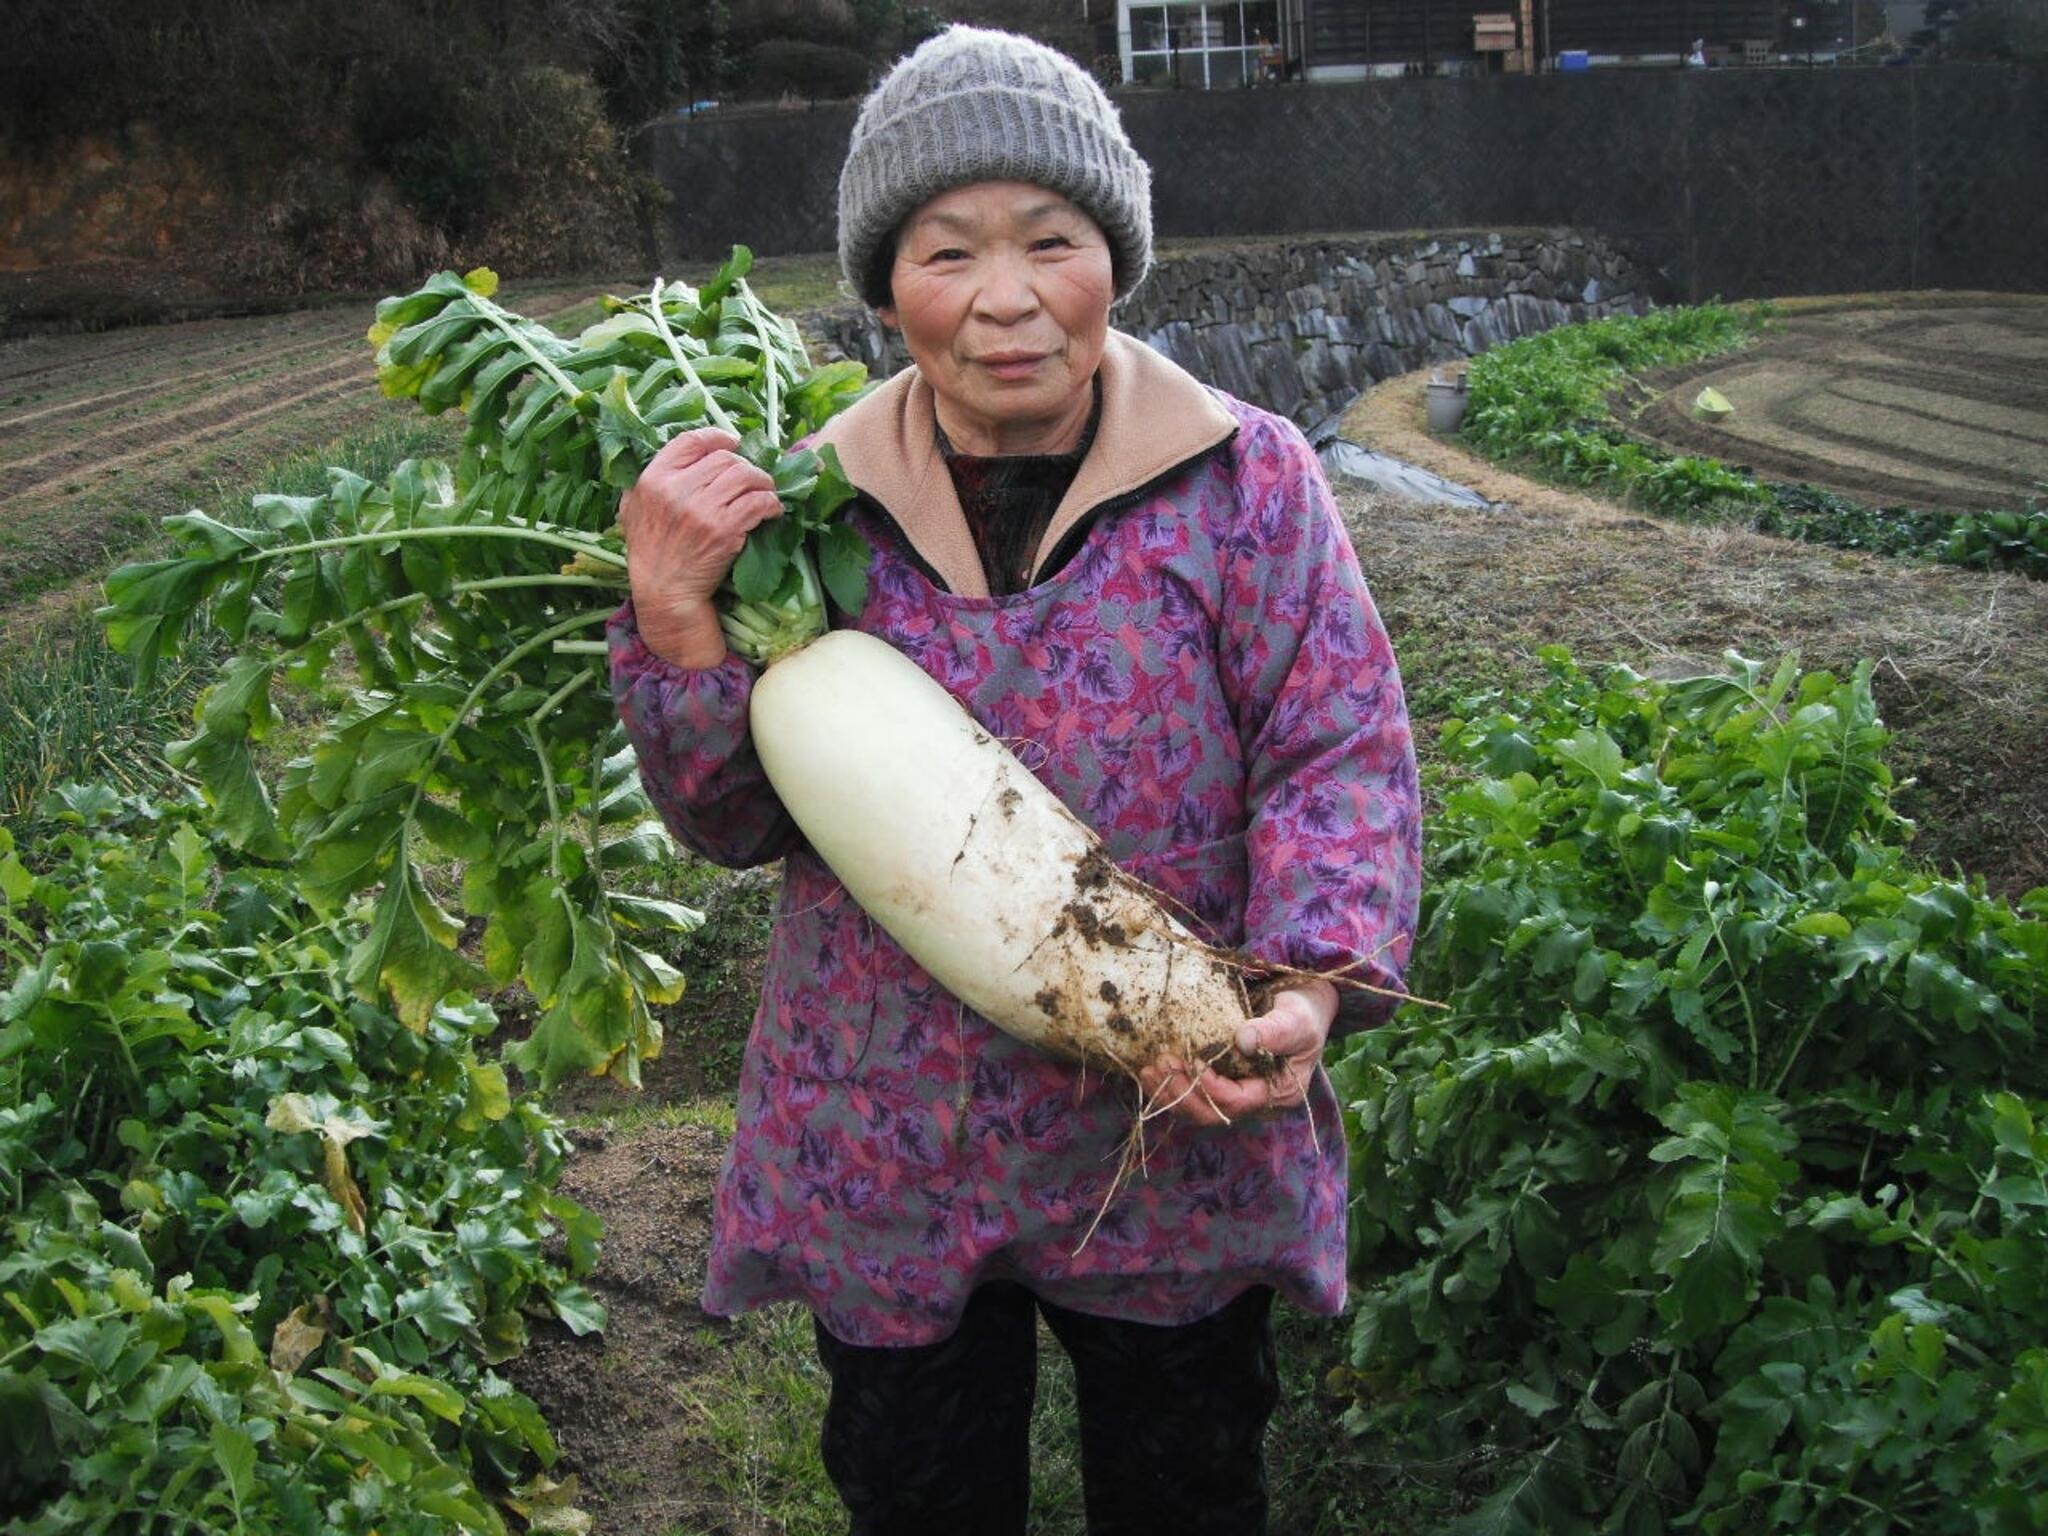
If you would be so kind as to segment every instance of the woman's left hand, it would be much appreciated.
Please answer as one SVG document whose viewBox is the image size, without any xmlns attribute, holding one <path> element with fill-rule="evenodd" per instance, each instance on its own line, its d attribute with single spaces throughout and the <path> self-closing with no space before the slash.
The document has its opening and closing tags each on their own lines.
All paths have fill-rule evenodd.
<svg viewBox="0 0 2048 1536">
<path fill-rule="evenodd" d="M 1267 1011 L 1240 1026 L 1237 1044 L 1242 1054 L 1278 1057 L 1277 1069 L 1270 1075 L 1234 1080 L 1207 1068 L 1193 1081 L 1183 1068 L 1163 1064 L 1142 1070 L 1138 1076 L 1147 1106 L 1169 1106 L 1182 1118 L 1204 1126 L 1234 1123 L 1247 1118 L 1300 1110 L 1325 1046 L 1337 1006 L 1336 988 L 1328 981 L 1314 980 L 1276 992 Z"/>
</svg>

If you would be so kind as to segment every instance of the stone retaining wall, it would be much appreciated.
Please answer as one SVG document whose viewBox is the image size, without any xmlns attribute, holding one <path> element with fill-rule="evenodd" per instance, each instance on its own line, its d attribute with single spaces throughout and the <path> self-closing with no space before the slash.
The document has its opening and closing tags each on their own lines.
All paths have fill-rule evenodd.
<svg viewBox="0 0 2048 1536">
<path fill-rule="evenodd" d="M 1428 365 L 1459 361 L 1507 340 L 1567 323 L 1648 309 L 1651 298 L 1629 255 L 1597 236 L 1557 229 L 1443 232 L 1426 236 L 1368 236 L 1251 243 L 1184 254 L 1160 262 L 1136 294 L 1116 311 L 1114 324 L 1138 336 L 1206 382 L 1314 428 L 1337 414 L 1369 383 Z M 906 361 L 899 340 L 862 307 L 844 306 L 801 317 L 825 355 L 858 357 L 878 374 L 893 372 Z"/>
</svg>

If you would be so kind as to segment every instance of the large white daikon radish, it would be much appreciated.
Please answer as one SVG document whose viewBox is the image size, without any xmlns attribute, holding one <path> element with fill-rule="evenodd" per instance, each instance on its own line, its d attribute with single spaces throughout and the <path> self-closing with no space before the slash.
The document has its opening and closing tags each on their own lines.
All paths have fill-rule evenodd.
<svg viewBox="0 0 2048 1536">
<path fill-rule="evenodd" d="M 785 808 L 858 904 L 946 989 L 1006 1032 L 1057 1055 L 1128 1073 L 1158 1061 L 1209 1062 L 1238 1077 L 1255 1069 L 1235 1051 L 1235 1033 L 1249 1012 L 1238 966 L 1202 944 L 1139 883 L 1114 866 L 1097 837 L 926 673 L 884 641 L 857 631 L 834 631 L 769 666 L 754 685 L 749 722 L 759 757 Z"/>
</svg>

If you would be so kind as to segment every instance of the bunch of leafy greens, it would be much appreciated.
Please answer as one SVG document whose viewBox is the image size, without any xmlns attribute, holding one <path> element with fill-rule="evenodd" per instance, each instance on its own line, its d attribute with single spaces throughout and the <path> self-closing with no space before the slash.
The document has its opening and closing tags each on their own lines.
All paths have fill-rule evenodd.
<svg viewBox="0 0 2048 1536">
<path fill-rule="evenodd" d="M 522 1474 L 556 1453 L 537 1408 L 492 1369 L 523 1347 L 530 1314 L 550 1313 L 579 1333 L 602 1325 L 602 1309 L 576 1279 L 596 1262 L 597 1219 L 552 1189 L 568 1147 L 555 1122 L 530 1102 L 513 1102 L 503 1069 L 476 1054 L 495 1021 L 479 1004 L 438 1004 L 412 1026 L 351 995 L 342 971 L 357 925 L 316 912 L 274 871 L 224 868 L 196 808 L 124 801 L 98 786 L 60 790 L 49 811 L 62 830 L 23 861 L 0 830 L 0 953 L 11 976 L 0 1006 L 0 1520 L 25 1536 L 63 1532 L 505 1530 L 494 1502 L 565 1508 L 566 1489 Z"/>
<path fill-rule="evenodd" d="M 1354 1039 L 1334 1071 L 1353 1137 L 1355 1423 L 1420 1435 L 1430 1456 L 1493 1459 L 1498 1491 L 1464 1528 L 1503 1533 L 1673 1530 L 2012 1533 L 2048 1530 L 2048 921 L 2048 889 L 2011 906 L 1907 862 L 1866 666 L 1848 679 L 1731 659 L 1725 674 L 1659 684 L 1618 669 L 1596 679 L 1551 651 L 1549 684 L 1532 698 L 1488 698 L 1445 728 L 1448 765 L 1412 986 L 1454 1005 Z"/>
<path fill-rule="evenodd" d="M 1939 558 L 1950 563 L 1986 569 L 2015 570 L 2036 579 L 2048 579 L 2048 507 L 2031 500 L 2024 509 L 2003 509 L 1966 513 L 1956 518 L 1953 531 L 1938 551 Z"/>
<path fill-rule="evenodd" d="M 852 494 L 832 455 L 787 447 L 858 397 L 866 377 L 858 363 L 810 369 L 798 336 L 747 289 L 744 248 L 701 290 L 658 280 L 644 297 L 608 301 L 609 317 L 568 341 L 494 303 L 491 273 L 440 274 L 413 294 L 383 301 L 370 334 L 385 392 L 469 418 L 458 462 L 405 461 L 381 484 L 334 469 L 325 495 L 256 497 L 248 527 L 191 512 L 165 521 L 175 554 L 118 570 L 107 581 L 107 632 L 147 680 L 203 617 L 237 649 L 198 707 L 198 733 L 173 747 L 172 761 L 197 777 L 230 844 L 261 859 L 291 859 L 304 898 L 329 919 L 375 888 L 375 913 L 346 962 L 350 985 L 420 1028 L 448 998 L 520 978 L 541 1006 L 537 1026 L 510 1054 L 522 1071 L 548 1084 L 580 1071 L 633 1081 L 661 1038 L 648 1004 L 674 1000 L 683 978 L 645 941 L 697 923 L 694 911 L 619 890 L 616 876 L 667 854 L 610 703 L 596 629 L 615 611 L 627 581 L 616 504 L 658 448 L 677 432 L 706 423 L 734 431 L 746 456 L 773 474 L 785 512 L 755 530 L 721 594 L 722 624 L 737 651 L 765 662 L 824 631 L 824 593 L 854 612 L 865 598 L 866 541 L 832 516 Z M 273 728 L 276 679 L 314 688 L 338 680 L 342 653 L 353 662 L 352 698 L 284 768 L 273 796 L 252 750 Z M 462 864 L 461 905 L 484 921 L 481 968 L 454 948 L 461 925 L 428 888 L 418 863 L 423 842 Z"/>
</svg>

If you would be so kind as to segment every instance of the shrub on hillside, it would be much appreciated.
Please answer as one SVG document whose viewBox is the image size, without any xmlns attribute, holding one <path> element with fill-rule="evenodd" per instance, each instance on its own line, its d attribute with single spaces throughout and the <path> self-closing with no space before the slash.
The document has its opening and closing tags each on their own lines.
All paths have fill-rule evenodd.
<svg viewBox="0 0 2048 1536">
<path fill-rule="evenodd" d="M 549 66 L 535 66 L 500 84 L 499 88 L 466 96 L 464 114 L 468 143 L 478 146 L 490 170 L 490 194 L 471 199 L 481 210 L 473 236 L 457 243 L 463 264 L 485 264 L 511 271 L 590 270 L 630 258 L 632 197 L 637 185 L 594 83 L 584 75 Z"/>
<path fill-rule="evenodd" d="M 778 37 L 756 46 L 748 56 L 748 80 L 753 92 L 769 96 L 792 94 L 810 101 L 858 96 L 867 89 L 872 68 L 863 54 L 843 47 Z"/>
</svg>

